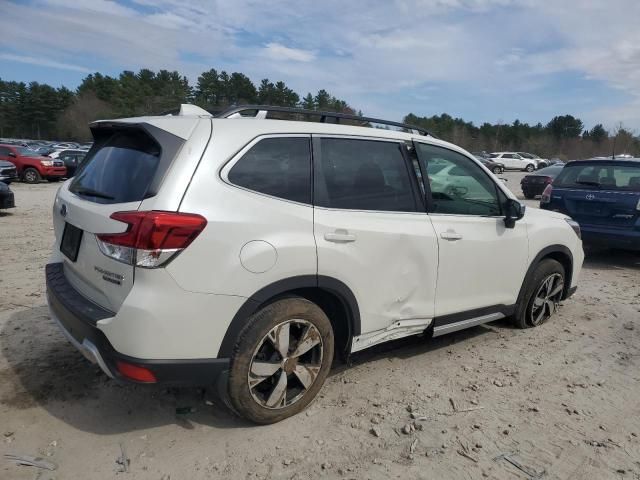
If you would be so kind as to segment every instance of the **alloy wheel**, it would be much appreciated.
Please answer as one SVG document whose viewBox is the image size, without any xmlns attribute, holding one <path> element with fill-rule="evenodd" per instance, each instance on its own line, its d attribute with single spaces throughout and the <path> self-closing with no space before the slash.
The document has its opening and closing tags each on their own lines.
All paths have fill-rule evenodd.
<svg viewBox="0 0 640 480">
<path fill-rule="evenodd" d="M 263 407 L 271 409 L 278 409 L 287 407 L 300 400 L 314 383 L 322 367 L 323 355 L 323 349 L 322 338 L 317 328 L 311 323 L 302 319 L 292 319 L 277 325 L 268 332 L 259 343 L 253 354 L 247 380 L 249 389 L 254 400 Z"/>
<path fill-rule="evenodd" d="M 542 323 L 550 317 L 556 310 L 561 299 L 564 288 L 564 280 L 562 275 L 558 273 L 553 273 L 544 279 L 541 283 L 534 297 L 530 313 L 530 319 L 531 325 L 536 326 Z"/>
<path fill-rule="evenodd" d="M 35 173 L 29 170 L 30 171 L 25 172 L 25 180 L 29 183 L 34 183 L 37 179 Z"/>
</svg>

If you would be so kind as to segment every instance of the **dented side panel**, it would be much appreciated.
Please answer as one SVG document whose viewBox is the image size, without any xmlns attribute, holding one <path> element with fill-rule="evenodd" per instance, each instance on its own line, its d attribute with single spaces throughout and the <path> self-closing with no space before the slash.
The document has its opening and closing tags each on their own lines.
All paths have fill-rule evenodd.
<svg viewBox="0 0 640 480">
<path fill-rule="evenodd" d="M 421 213 L 409 213 L 342 210 L 314 207 L 314 232 L 317 245 L 318 261 L 318 274 L 336 278 L 352 288 L 360 309 L 362 334 L 386 329 L 403 320 L 423 319 L 425 325 L 434 315 L 434 301 L 438 264 L 438 248 L 435 233 L 428 215 Z M 335 240 L 336 232 L 346 236 L 347 241 Z"/>
</svg>

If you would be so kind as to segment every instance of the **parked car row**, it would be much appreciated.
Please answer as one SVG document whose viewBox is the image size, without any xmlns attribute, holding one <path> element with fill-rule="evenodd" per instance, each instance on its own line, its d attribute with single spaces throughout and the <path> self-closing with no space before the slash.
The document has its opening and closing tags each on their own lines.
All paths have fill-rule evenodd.
<svg viewBox="0 0 640 480">
<path fill-rule="evenodd" d="M 45 179 L 49 181 L 58 181 L 63 178 L 73 177 L 77 168 L 85 158 L 87 151 L 78 149 L 52 150 L 46 153 L 40 148 L 35 149 L 14 144 L 0 144 L 0 180 L 8 184 L 19 179 L 27 183 L 38 183 Z"/>
</svg>

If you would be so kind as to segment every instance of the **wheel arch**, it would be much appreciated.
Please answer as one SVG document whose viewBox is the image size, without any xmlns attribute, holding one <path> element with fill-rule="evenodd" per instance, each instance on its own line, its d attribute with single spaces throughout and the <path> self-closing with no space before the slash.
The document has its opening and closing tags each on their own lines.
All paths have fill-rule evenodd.
<svg viewBox="0 0 640 480">
<path fill-rule="evenodd" d="M 573 270 L 573 256 L 569 248 L 564 245 L 556 244 L 545 247 L 538 253 L 530 264 L 525 275 L 517 300 L 517 304 L 520 304 L 528 283 L 532 277 L 536 268 L 542 260 L 549 258 L 556 260 L 562 265 L 565 271 L 565 284 L 562 299 L 567 298 L 569 291 L 571 287 Z"/>
<path fill-rule="evenodd" d="M 349 352 L 352 338 L 361 333 L 360 314 L 356 298 L 350 288 L 342 282 L 332 277 L 313 275 L 303 275 L 279 280 L 262 288 L 249 297 L 235 314 L 224 335 L 218 354 L 218 358 L 229 358 L 232 354 L 234 346 L 242 329 L 246 323 L 247 318 L 265 306 L 279 299 L 295 296 L 304 298 L 316 304 L 325 312 L 333 327 L 336 341 L 336 352 L 345 355 Z"/>
</svg>

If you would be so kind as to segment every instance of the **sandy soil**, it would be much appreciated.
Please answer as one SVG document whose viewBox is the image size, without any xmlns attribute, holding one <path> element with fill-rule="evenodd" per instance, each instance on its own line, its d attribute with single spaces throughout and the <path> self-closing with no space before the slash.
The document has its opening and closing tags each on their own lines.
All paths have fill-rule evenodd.
<svg viewBox="0 0 640 480">
<path fill-rule="evenodd" d="M 18 208 L 0 216 L 0 454 L 38 455 L 59 465 L 55 472 L 17 465 L 0 457 L 0 479 L 98 479 L 119 477 L 137 479 L 269 478 L 274 479 L 341 478 L 461 478 L 528 479 L 542 473 L 542 478 L 577 479 L 640 478 L 640 256 L 608 251 L 589 253 L 577 292 L 545 326 L 525 331 L 513 329 L 508 322 L 499 322 L 432 340 L 413 338 L 372 349 L 353 358 L 353 364 L 336 366 L 318 399 L 305 413 L 276 425 L 255 427 L 232 416 L 201 390 L 122 386 L 110 380 L 75 351 L 48 318 L 44 295 L 43 270 L 53 238 L 49 211 L 57 185 L 13 185 Z M 509 184 L 519 195 L 519 174 L 506 174 Z M 117 461 L 123 450 L 130 460 L 125 474 Z M 498 457 L 509 452 L 525 471 Z"/>
</svg>

